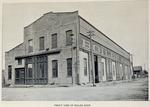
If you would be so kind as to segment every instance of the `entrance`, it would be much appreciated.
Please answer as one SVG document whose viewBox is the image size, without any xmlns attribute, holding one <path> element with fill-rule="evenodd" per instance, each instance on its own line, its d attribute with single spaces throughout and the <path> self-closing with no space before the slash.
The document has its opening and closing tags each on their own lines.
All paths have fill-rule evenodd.
<svg viewBox="0 0 150 107">
<path fill-rule="evenodd" d="M 15 71 L 15 84 L 25 84 L 25 69 L 23 68 L 16 68 Z"/>
<path fill-rule="evenodd" d="M 95 76 L 95 83 L 98 83 L 99 82 L 99 78 L 98 67 L 98 59 L 96 55 L 94 55 L 94 64 Z"/>
<path fill-rule="evenodd" d="M 37 56 L 31 57 L 26 58 L 25 63 L 26 61 L 25 69 L 26 67 L 25 75 L 26 73 L 25 84 L 31 85 L 30 84 L 44 85 L 48 83 L 48 67 L 47 63 L 48 64 L 47 62 L 48 58 L 47 60 L 47 55 L 41 55 Z"/>
</svg>

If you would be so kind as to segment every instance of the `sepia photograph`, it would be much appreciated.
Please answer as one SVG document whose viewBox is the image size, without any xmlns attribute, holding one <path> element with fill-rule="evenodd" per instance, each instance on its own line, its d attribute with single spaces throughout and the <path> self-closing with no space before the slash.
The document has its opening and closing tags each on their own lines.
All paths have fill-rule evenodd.
<svg viewBox="0 0 150 107">
<path fill-rule="evenodd" d="M 137 0 L 133 1 L 128 0 L 126 1 L 97 1 L 75 2 L 50 2 L 46 3 L 42 2 L 36 3 L 3 3 L 2 14 L 2 94 L 2 101 L 149 101 L 148 94 L 149 89 L 148 86 L 149 75 L 148 66 L 149 66 L 148 59 L 148 0 Z"/>
</svg>

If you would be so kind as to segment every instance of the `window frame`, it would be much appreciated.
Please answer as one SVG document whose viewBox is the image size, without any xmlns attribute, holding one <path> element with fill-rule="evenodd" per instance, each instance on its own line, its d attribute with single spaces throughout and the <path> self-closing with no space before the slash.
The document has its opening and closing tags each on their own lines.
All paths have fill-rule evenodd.
<svg viewBox="0 0 150 107">
<path fill-rule="evenodd" d="M 22 59 L 18 59 L 18 65 L 22 65 Z"/>
<path fill-rule="evenodd" d="M 33 52 L 33 39 L 29 39 L 28 42 L 28 53 L 29 53 Z M 31 43 L 32 45 L 30 45 L 30 41 Z"/>
<path fill-rule="evenodd" d="M 39 38 L 39 49 L 40 51 L 45 49 L 45 38 L 46 37 L 42 36 L 40 37 Z M 43 39 L 43 43 L 42 41 Z"/>
<path fill-rule="evenodd" d="M 58 78 L 58 60 L 52 60 L 52 77 L 54 78 Z M 56 65 L 53 65 L 55 61 Z M 53 67 L 56 66 L 56 68 Z"/>
<path fill-rule="evenodd" d="M 71 34 L 73 34 L 73 30 L 67 30 L 66 33 L 66 46 L 68 46 L 72 45 L 72 39 Z M 70 35 L 67 35 L 68 32 L 71 32 Z"/>
<path fill-rule="evenodd" d="M 27 78 L 33 78 L 33 64 L 29 64 L 31 63 L 27 64 L 27 72 L 28 70 L 27 75 L 28 73 Z M 31 65 L 31 67 L 28 66 Z"/>
<path fill-rule="evenodd" d="M 44 67 L 44 63 L 41 63 L 39 64 L 40 68 L 39 66 L 40 70 L 39 69 L 40 73 L 40 77 L 43 78 L 45 77 L 45 74 L 44 69 L 45 71 Z"/>
<path fill-rule="evenodd" d="M 57 48 L 57 33 L 55 33 L 51 35 L 51 47 L 52 49 Z M 55 38 L 52 37 L 56 36 L 56 41 Z M 55 43 L 54 41 L 55 39 Z M 54 40 L 53 41 L 53 39 L 54 39 Z"/>
</svg>

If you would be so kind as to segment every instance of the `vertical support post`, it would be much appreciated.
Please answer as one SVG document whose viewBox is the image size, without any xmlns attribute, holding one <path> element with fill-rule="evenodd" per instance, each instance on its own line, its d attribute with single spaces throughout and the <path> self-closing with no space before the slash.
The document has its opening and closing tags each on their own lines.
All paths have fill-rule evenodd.
<svg viewBox="0 0 150 107">
<path fill-rule="evenodd" d="M 88 34 L 89 32 L 90 42 L 90 48 L 91 60 L 91 68 L 92 80 L 92 85 L 95 86 L 95 83 L 93 69 L 93 55 L 92 42 L 93 31 L 89 31 Z"/>
<path fill-rule="evenodd" d="M 69 35 L 71 36 L 71 56 L 72 62 L 72 66 L 71 71 L 72 69 L 71 73 L 72 71 L 72 86 L 74 82 L 73 81 L 73 68 L 72 70 L 73 66 L 73 38 L 74 34 Z"/>
</svg>

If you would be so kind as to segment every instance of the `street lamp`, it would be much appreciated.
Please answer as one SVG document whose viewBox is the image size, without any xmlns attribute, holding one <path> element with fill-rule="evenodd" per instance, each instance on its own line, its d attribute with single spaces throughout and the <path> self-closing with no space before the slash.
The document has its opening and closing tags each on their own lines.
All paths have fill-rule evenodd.
<svg viewBox="0 0 150 107">
<path fill-rule="evenodd" d="M 92 85 L 95 86 L 95 83 L 93 71 L 93 54 L 92 41 L 92 36 L 94 36 L 93 32 L 95 31 L 90 31 L 86 33 L 90 34 L 88 35 L 90 38 L 90 48 L 91 60 L 91 68 L 92 80 Z"/>
</svg>

